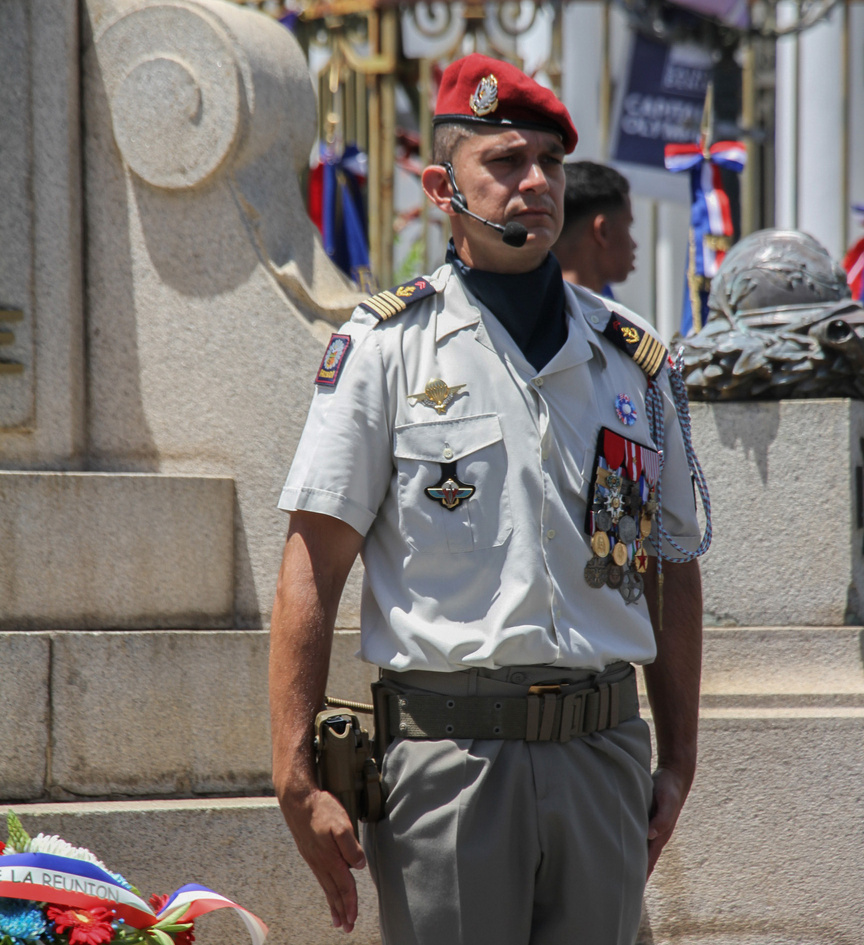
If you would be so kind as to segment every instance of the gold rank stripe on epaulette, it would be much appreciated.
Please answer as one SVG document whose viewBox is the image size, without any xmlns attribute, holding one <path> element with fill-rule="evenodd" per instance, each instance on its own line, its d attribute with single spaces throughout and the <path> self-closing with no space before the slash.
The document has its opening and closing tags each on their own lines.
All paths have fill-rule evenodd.
<svg viewBox="0 0 864 945">
<path fill-rule="evenodd" d="M 659 374 L 668 355 L 668 349 L 648 331 L 635 325 L 623 316 L 613 312 L 603 334 L 634 361 L 650 379 L 654 380 Z"/>
<path fill-rule="evenodd" d="M 421 277 L 408 282 L 392 289 L 383 291 L 362 302 L 360 306 L 368 311 L 382 322 L 405 310 L 408 305 L 435 293 L 435 288 L 430 284 L 429 280 Z"/>
</svg>

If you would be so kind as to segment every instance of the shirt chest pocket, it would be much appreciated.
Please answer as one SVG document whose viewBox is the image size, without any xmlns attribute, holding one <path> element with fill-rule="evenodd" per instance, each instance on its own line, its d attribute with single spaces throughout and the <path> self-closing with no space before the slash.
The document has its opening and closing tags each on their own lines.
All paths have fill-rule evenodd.
<svg viewBox="0 0 864 945">
<path fill-rule="evenodd" d="M 498 415 L 488 414 L 461 418 L 409 424 L 395 428 L 394 443 L 400 533 L 411 548 L 421 553 L 464 552 L 490 548 L 503 544 L 513 530 L 507 486 L 507 456 Z"/>
</svg>

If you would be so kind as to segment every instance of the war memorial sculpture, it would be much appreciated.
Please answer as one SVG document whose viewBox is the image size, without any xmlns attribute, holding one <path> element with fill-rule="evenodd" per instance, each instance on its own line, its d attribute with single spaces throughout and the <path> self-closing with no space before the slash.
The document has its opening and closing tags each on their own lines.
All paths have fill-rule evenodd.
<svg viewBox="0 0 864 945">
<path fill-rule="evenodd" d="M 709 298 L 709 319 L 701 331 L 683 340 L 684 373 L 691 400 L 737 400 L 836 397 L 864 398 L 864 306 L 851 300 L 845 271 L 812 236 L 797 231 L 765 230 L 750 234 L 732 248 L 712 282 Z"/>
</svg>

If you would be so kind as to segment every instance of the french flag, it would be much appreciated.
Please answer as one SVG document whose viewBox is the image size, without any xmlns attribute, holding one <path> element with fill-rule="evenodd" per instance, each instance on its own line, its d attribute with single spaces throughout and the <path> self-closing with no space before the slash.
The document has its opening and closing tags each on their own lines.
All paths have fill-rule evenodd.
<svg viewBox="0 0 864 945">
<path fill-rule="evenodd" d="M 691 220 L 681 324 L 681 334 L 685 336 L 699 331 L 707 319 L 710 281 L 716 274 L 734 237 L 734 231 L 730 201 L 723 185 L 721 170 L 729 170 L 740 174 L 746 164 L 746 150 L 742 142 L 720 141 L 705 149 L 698 144 L 670 144 L 665 147 L 664 160 L 667 169 L 674 172 L 688 171 L 690 175 L 691 203 Z"/>
</svg>

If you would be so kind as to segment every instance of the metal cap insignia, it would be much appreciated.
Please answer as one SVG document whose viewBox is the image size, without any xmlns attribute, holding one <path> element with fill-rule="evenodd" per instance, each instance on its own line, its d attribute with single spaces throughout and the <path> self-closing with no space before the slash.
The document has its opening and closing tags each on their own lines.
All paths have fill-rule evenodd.
<svg viewBox="0 0 864 945">
<path fill-rule="evenodd" d="M 498 82 L 494 73 L 482 78 L 478 84 L 470 100 L 470 106 L 474 114 L 478 117 L 483 117 L 494 112 L 498 106 Z"/>
</svg>

